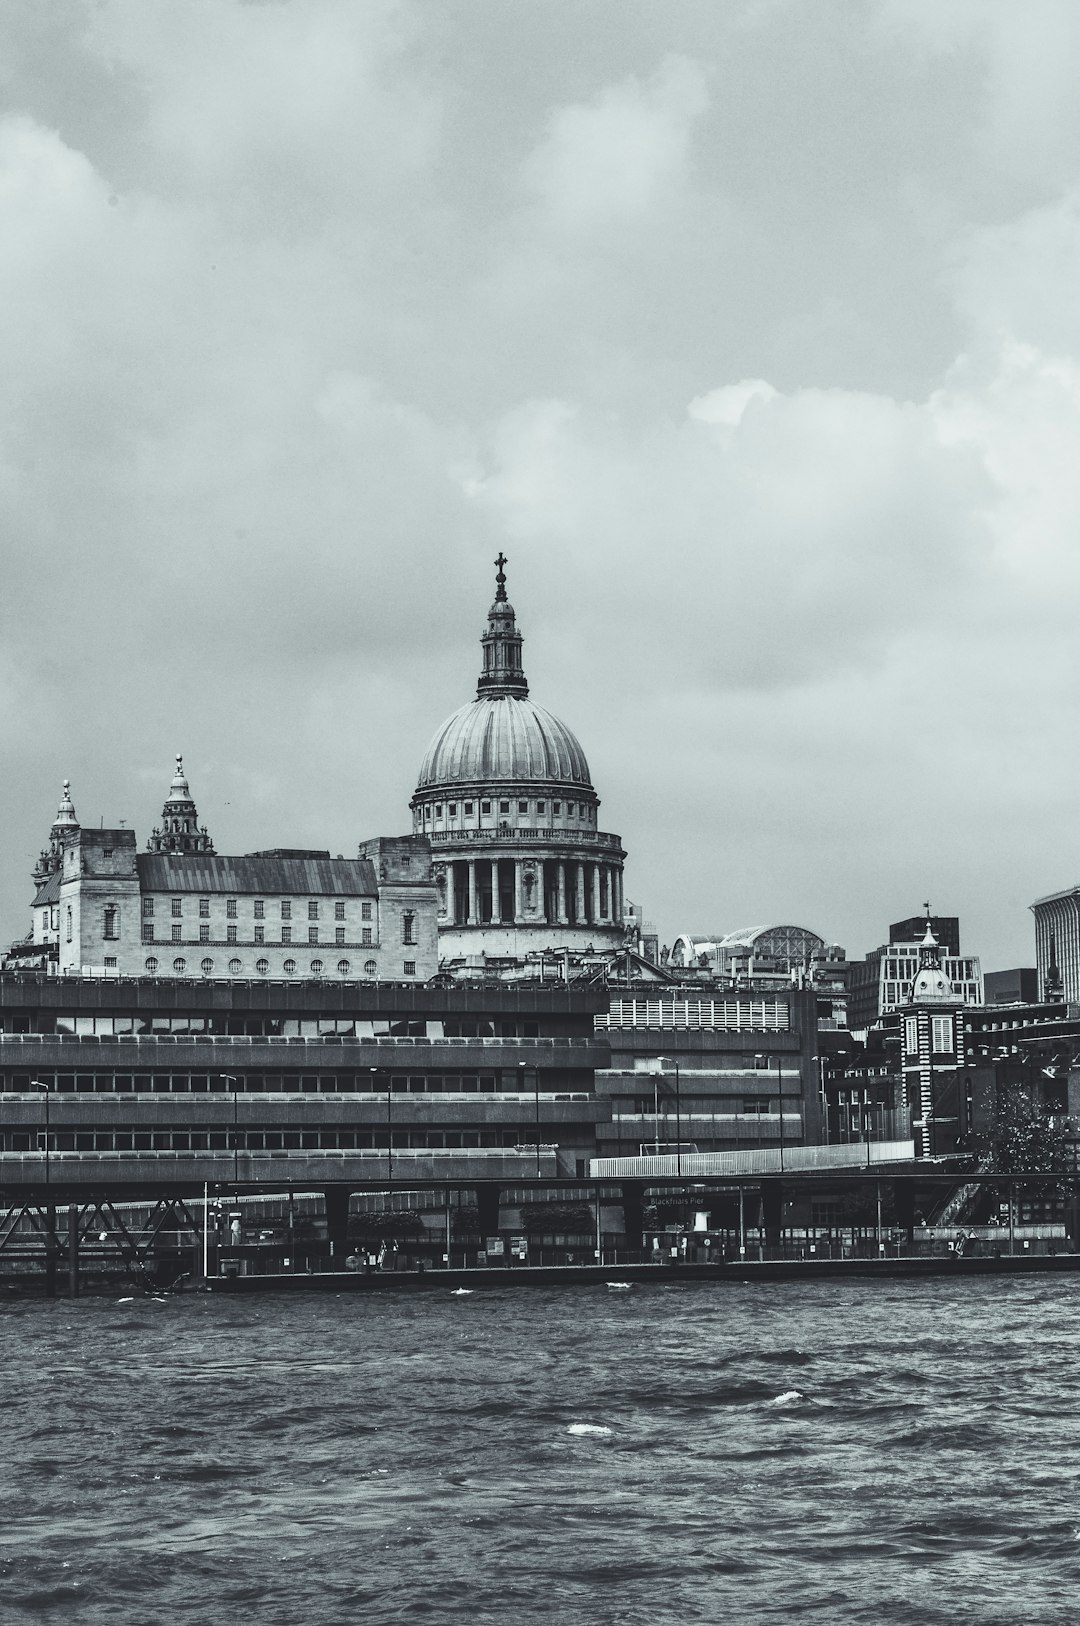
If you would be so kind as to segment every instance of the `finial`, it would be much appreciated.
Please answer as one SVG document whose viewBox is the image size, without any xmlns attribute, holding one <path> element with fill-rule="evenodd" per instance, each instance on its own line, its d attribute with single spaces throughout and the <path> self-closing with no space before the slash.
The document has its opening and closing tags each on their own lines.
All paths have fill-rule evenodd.
<svg viewBox="0 0 1080 1626">
<path fill-rule="evenodd" d="M 931 904 L 929 900 L 925 900 L 923 905 L 926 915 L 927 920 L 929 920 L 931 915 Z"/>
<path fill-rule="evenodd" d="M 63 782 L 63 790 L 65 799 L 69 797 L 70 789 L 70 779 L 65 778 Z"/>
<path fill-rule="evenodd" d="M 176 761 L 176 768 L 177 776 L 181 777 L 183 772 L 182 759 L 182 755 L 178 752 L 175 759 Z"/>
<path fill-rule="evenodd" d="M 505 602 L 507 598 L 505 585 L 506 579 L 503 566 L 508 562 L 502 550 L 495 561 L 497 570 L 496 579 L 496 602 Z"/>
</svg>

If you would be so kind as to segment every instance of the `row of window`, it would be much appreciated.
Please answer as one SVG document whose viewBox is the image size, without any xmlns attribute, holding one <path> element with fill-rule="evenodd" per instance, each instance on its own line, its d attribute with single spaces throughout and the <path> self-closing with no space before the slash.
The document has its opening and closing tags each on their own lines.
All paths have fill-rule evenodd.
<svg viewBox="0 0 1080 1626">
<path fill-rule="evenodd" d="M 387 1089 L 396 1094 L 531 1094 L 534 1075 L 529 1069 L 528 1087 L 524 1089 L 520 1069 L 512 1068 L 489 1072 L 390 1074 L 382 1070 L 339 1073 L 249 1073 L 234 1075 L 238 1094 L 335 1094 L 385 1095 Z M 58 1094 L 232 1094 L 234 1076 L 220 1073 L 153 1072 L 76 1074 L 41 1072 L 0 1076 L 0 1089 L 24 1093 L 39 1084 Z M 538 1076 L 544 1094 L 587 1089 L 590 1076 L 563 1069 L 546 1069 Z"/>
<path fill-rule="evenodd" d="M 309 1039 L 332 1036 L 368 1039 L 384 1037 L 455 1038 L 539 1038 L 539 1024 L 537 1019 L 465 1017 L 442 1018 L 325 1016 L 297 1017 L 271 1015 L 164 1013 L 147 1015 L 97 1013 L 73 1014 L 40 1012 L 30 1013 L 8 1013 L 0 1019 L 0 1031 L 8 1033 L 53 1033 L 83 1035 L 205 1035 L 302 1038 Z"/>
<path fill-rule="evenodd" d="M 591 809 L 588 803 L 566 802 L 565 816 L 589 819 Z M 433 814 L 435 818 L 442 818 L 444 812 L 443 803 L 435 803 L 433 810 L 430 804 L 423 808 L 424 820 L 430 820 Z M 509 815 L 512 809 L 512 800 L 499 800 L 498 811 L 500 815 Z M 529 815 L 531 805 L 529 800 L 517 800 L 516 809 L 519 814 Z M 481 815 L 491 816 L 493 809 L 493 801 L 483 799 L 480 804 Z M 535 802 L 535 814 L 546 817 L 548 805 L 545 799 Z M 462 805 L 463 816 L 470 817 L 474 815 L 475 802 L 466 800 Z M 446 806 L 446 816 L 453 818 L 458 815 L 458 802 L 448 802 Z M 556 800 L 551 803 L 552 816 L 563 816 L 563 802 Z"/>
<path fill-rule="evenodd" d="M 243 971 L 243 962 L 235 957 L 226 963 L 217 962 L 210 956 L 203 957 L 196 966 L 193 961 L 190 968 L 186 957 L 176 956 L 171 963 L 172 973 L 179 976 L 194 975 L 197 969 L 202 976 L 240 976 Z M 322 959 L 310 960 L 307 975 L 322 977 L 330 974 Z M 336 962 L 336 974 L 346 978 L 354 974 L 352 962 L 343 958 Z M 280 968 L 286 977 L 297 976 L 299 968 L 296 959 L 286 958 Z M 149 956 L 144 963 L 147 975 L 157 975 L 162 968 L 156 956 Z M 268 976 L 271 969 L 270 962 L 263 957 L 255 961 L 255 972 L 260 976 Z M 363 977 L 374 978 L 379 971 L 375 959 L 363 962 Z M 416 976 L 416 961 L 406 960 L 403 964 L 403 977 Z"/>
<path fill-rule="evenodd" d="M 172 923 L 169 941 L 175 943 L 194 941 L 181 923 Z M 144 921 L 142 925 L 142 943 L 153 944 L 156 940 L 154 923 Z M 255 922 L 251 942 L 255 945 L 266 945 L 265 926 Z M 373 938 L 373 928 L 365 927 L 361 929 L 360 947 L 376 947 Z M 237 926 L 226 926 L 225 945 L 238 944 L 240 940 Z M 334 946 L 344 947 L 348 940 L 346 927 L 337 927 L 334 933 Z M 320 930 L 318 926 L 308 927 L 307 946 L 318 946 L 320 942 Z M 292 945 L 292 927 L 282 925 L 280 929 L 280 943 L 284 946 Z M 199 943 L 207 943 L 216 940 L 211 938 L 211 928 L 208 924 L 199 926 Z M 119 935 L 119 931 L 111 934 L 107 930 L 106 937 Z"/>
<path fill-rule="evenodd" d="M 369 1150 L 386 1149 L 392 1136 L 393 1149 L 448 1149 L 517 1146 L 520 1136 L 516 1129 L 408 1130 L 325 1128 L 312 1129 L 254 1130 L 210 1130 L 170 1129 L 149 1131 L 99 1130 L 49 1132 L 47 1149 L 58 1152 L 131 1152 L 146 1151 L 191 1152 L 212 1151 Z M 0 1134 L 0 1149 L 11 1152 L 45 1151 L 45 1132 L 10 1130 Z"/>
<path fill-rule="evenodd" d="M 155 914 L 155 896 L 147 895 L 142 897 L 142 915 L 151 919 Z M 170 899 L 170 913 L 172 918 L 182 918 L 184 898 L 175 896 Z M 314 921 L 320 919 L 320 900 L 307 900 L 307 918 Z M 266 899 L 253 899 L 253 918 L 258 921 L 265 918 Z M 198 914 L 200 918 L 209 918 L 211 901 L 210 897 L 199 897 L 198 902 Z M 228 918 L 238 918 L 239 899 L 235 898 L 226 898 L 226 914 Z M 292 900 L 284 899 L 279 902 L 281 920 L 292 919 Z M 334 901 L 334 919 L 343 921 L 346 917 L 346 902 L 340 899 Z M 361 905 L 361 917 L 364 921 L 373 919 L 373 903 L 365 900 Z"/>
<path fill-rule="evenodd" d="M 936 1015 L 931 1018 L 931 1046 L 934 1054 L 952 1054 L 954 1049 L 953 1020 L 951 1016 Z M 913 1016 L 905 1018 L 905 1047 L 908 1055 L 917 1055 L 919 1049 L 918 1018 Z"/>
</svg>

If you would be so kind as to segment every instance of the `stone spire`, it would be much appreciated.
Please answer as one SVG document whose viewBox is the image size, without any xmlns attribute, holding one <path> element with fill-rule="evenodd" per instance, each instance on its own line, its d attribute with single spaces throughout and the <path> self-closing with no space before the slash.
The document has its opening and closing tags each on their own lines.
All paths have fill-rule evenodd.
<svg viewBox="0 0 1080 1626">
<path fill-rule="evenodd" d="M 528 686 L 522 666 L 522 635 L 517 631 L 514 608 L 507 599 L 504 568 L 507 560 L 501 551 L 496 561 L 496 596 L 488 615 L 488 626 L 481 639 L 484 663 L 477 690 L 478 698 L 509 696 L 523 698 L 528 695 Z"/>
<path fill-rule="evenodd" d="M 64 779 L 63 791 L 56 818 L 51 826 L 49 844 L 41 853 L 32 875 L 38 887 L 53 873 L 61 867 L 64 844 L 68 836 L 78 831 L 80 827 L 70 795 L 70 780 Z"/>
<path fill-rule="evenodd" d="M 180 854 L 191 853 L 214 853 L 214 846 L 205 826 L 199 826 L 197 812 L 183 768 L 182 757 L 178 754 L 176 758 L 176 769 L 169 793 L 163 806 L 161 826 L 155 828 L 147 844 L 147 850 L 151 852 Z"/>
<path fill-rule="evenodd" d="M 940 947 L 932 929 L 928 907 L 926 933 L 920 944 L 918 970 L 912 984 L 909 998 L 911 1003 L 920 1004 L 961 1003 L 954 991 L 951 983 L 941 964 Z"/>
</svg>

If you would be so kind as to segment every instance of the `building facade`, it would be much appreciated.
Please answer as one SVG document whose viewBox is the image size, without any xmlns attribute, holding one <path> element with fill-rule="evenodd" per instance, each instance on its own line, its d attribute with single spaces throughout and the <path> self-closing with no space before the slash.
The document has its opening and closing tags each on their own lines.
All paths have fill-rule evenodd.
<svg viewBox="0 0 1080 1626">
<path fill-rule="evenodd" d="M 624 939 L 623 848 L 619 836 L 599 830 L 599 802 L 582 747 L 567 726 L 530 698 L 522 663 L 522 637 L 505 590 L 504 556 L 497 559 L 496 594 L 482 638 L 483 662 L 475 699 L 457 710 L 437 729 L 424 758 L 412 804 L 414 836 L 430 842 L 437 895 L 440 954 L 443 960 L 519 959 L 546 950 L 584 951 L 620 945 Z"/>
<path fill-rule="evenodd" d="M 361 845 L 357 859 L 332 858 L 328 851 L 278 849 L 235 857 L 217 855 L 205 826 L 200 826 L 180 758 L 160 822 L 141 854 L 132 829 L 83 829 L 78 822 L 67 781 L 49 842 L 34 872 L 33 930 L 27 942 L 14 946 L 6 964 L 68 975 L 173 978 L 254 978 L 424 981 L 438 969 L 436 897 L 428 844 L 423 837 L 379 838 Z"/>
</svg>

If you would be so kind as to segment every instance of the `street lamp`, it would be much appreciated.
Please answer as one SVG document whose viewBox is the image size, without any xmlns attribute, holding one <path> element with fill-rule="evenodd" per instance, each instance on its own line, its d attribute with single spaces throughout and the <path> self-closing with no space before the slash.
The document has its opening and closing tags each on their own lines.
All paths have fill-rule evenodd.
<svg viewBox="0 0 1080 1626">
<path fill-rule="evenodd" d="M 536 1154 L 536 1179 L 540 1180 L 541 1168 L 540 1148 L 541 1140 L 539 1094 L 539 1068 L 534 1066 L 534 1098 L 535 1120 Z M 521 1079 L 524 1087 L 526 1076 L 527 1063 L 523 1061 L 518 1063 L 518 1067 L 521 1073 Z"/>
<path fill-rule="evenodd" d="M 48 1188 L 50 1184 L 50 1085 L 37 1079 L 30 1081 L 32 1088 L 43 1092 L 44 1100 L 44 1120 L 45 1124 L 44 1139 L 45 1165 L 45 1183 Z"/>
<path fill-rule="evenodd" d="M 238 1186 L 238 1101 L 237 1097 L 238 1083 L 237 1076 L 220 1074 L 222 1081 L 231 1086 L 233 1106 L 233 1119 L 232 1138 L 234 1158 L 234 1186 Z"/>
<path fill-rule="evenodd" d="M 387 1153 L 387 1182 L 392 1185 L 393 1170 L 392 1157 L 392 1110 L 391 1075 L 387 1072 L 386 1083 L 388 1142 Z M 369 1070 L 372 1080 L 373 1094 L 376 1090 L 378 1073 L 379 1069 L 372 1066 Z"/>
<path fill-rule="evenodd" d="M 681 1106 L 679 1065 L 677 1059 L 665 1056 L 657 1057 L 658 1070 L 663 1073 L 669 1064 L 674 1070 L 676 1111 L 676 1136 L 677 1176 L 681 1177 Z"/>
</svg>

